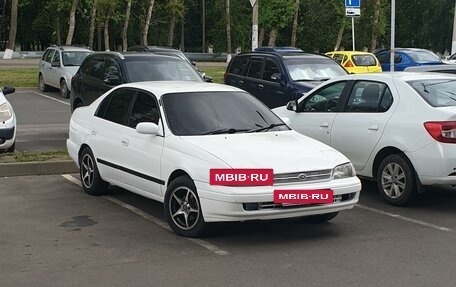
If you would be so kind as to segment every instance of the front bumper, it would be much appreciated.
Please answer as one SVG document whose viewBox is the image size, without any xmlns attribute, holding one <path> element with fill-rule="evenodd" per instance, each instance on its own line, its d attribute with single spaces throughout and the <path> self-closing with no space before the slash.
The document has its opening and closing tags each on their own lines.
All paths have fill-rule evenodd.
<svg viewBox="0 0 456 287">
<path fill-rule="evenodd" d="M 9 148 L 14 144 L 16 137 L 16 121 L 14 117 L 13 118 L 5 122 L 0 122 L 0 150 L 5 150 Z"/>
<path fill-rule="evenodd" d="M 358 201 L 361 188 L 361 183 L 357 177 L 335 180 L 316 183 L 311 183 L 296 185 L 261 186 L 257 187 L 236 187 L 212 186 L 207 183 L 199 182 L 195 182 L 199 196 L 203 215 L 206 222 L 231 221 L 262 220 L 281 219 L 336 212 L 346 209 L 352 208 Z M 251 203 L 273 203 L 273 191 L 279 189 L 327 189 L 328 187 L 334 191 L 334 197 L 341 196 L 346 200 L 337 201 L 331 204 L 290 206 L 286 207 L 276 206 L 272 208 L 263 208 L 256 210 L 246 210 L 245 205 Z"/>
</svg>

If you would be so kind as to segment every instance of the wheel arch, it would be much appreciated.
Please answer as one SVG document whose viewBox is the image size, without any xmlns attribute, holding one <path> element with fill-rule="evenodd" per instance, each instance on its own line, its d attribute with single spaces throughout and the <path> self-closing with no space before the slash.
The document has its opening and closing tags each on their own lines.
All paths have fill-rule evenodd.
<svg viewBox="0 0 456 287">
<path fill-rule="evenodd" d="M 83 143 L 79 149 L 78 154 L 78 161 L 80 164 L 82 152 L 85 148 L 89 148 L 91 150 L 90 146 L 84 143 L 84 145 Z"/>
<path fill-rule="evenodd" d="M 176 169 L 178 170 L 174 170 L 170 175 L 166 183 L 166 187 L 168 187 L 171 182 L 177 178 L 181 176 L 187 176 L 192 179 L 190 175 L 185 171 L 181 169 Z"/>
</svg>

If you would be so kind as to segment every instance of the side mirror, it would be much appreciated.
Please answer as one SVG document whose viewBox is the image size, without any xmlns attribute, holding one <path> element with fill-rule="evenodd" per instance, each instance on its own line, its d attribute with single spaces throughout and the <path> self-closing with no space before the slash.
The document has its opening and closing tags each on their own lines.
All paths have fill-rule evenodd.
<svg viewBox="0 0 456 287">
<path fill-rule="evenodd" d="M 280 73 L 274 73 L 273 75 L 272 73 L 271 80 L 274 80 L 272 81 L 276 82 L 281 84 L 281 86 L 285 86 L 286 85 L 286 81 L 284 76 Z"/>
<path fill-rule="evenodd" d="M 288 102 L 286 106 L 287 111 L 288 110 L 297 112 L 297 108 L 298 104 L 297 100 L 293 100 L 293 101 Z"/>
<path fill-rule="evenodd" d="M 104 80 L 105 83 L 109 85 L 116 86 L 114 85 L 118 85 L 122 83 L 119 77 L 120 76 L 114 75 L 111 75 L 107 76 Z"/>
<path fill-rule="evenodd" d="M 4 86 L 6 87 L 2 88 L 2 92 L 4 95 L 11 94 L 15 92 L 15 88 L 10 86 Z"/>
<path fill-rule="evenodd" d="M 154 123 L 150 122 L 141 122 L 137 124 L 136 128 L 136 132 L 140 134 L 153 135 L 160 135 L 160 131 L 158 125 Z"/>
<path fill-rule="evenodd" d="M 213 83 L 213 78 L 209 76 L 206 75 L 203 77 L 205 82 L 212 83 Z"/>
<path fill-rule="evenodd" d="M 60 67 L 60 62 L 52 62 L 51 65 L 53 67 Z"/>
</svg>

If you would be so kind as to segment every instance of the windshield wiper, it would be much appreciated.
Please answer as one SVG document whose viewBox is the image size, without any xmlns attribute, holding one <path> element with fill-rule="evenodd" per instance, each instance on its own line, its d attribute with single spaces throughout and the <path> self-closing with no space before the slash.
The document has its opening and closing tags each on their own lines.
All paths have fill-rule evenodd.
<svg viewBox="0 0 456 287">
<path fill-rule="evenodd" d="M 244 129 L 226 128 L 222 128 L 224 129 L 219 129 L 217 130 L 204 133 L 201 135 L 208 135 L 225 134 L 233 134 L 238 132 L 242 132 L 249 131 L 248 129 Z"/>
<path fill-rule="evenodd" d="M 287 125 L 284 123 L 279 123 L 277 124 L 272 124 L 268 126 L 264 127 L 261 127 L 257 129 L 253 129 L 246 132 L 252 133 L 255 132 L 268 131 L 268 130 L 273 128 L 275 127 Z"/>
</svg>

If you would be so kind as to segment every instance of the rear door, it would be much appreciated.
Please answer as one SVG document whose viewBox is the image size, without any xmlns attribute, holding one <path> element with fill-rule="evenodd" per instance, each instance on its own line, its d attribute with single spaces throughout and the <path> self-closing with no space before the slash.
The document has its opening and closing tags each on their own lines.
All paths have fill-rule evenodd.
<svg viewBox="0 0 456 287">
<path fill-rule="evenodd" d="M 90 69 L 88 73 L 81 82 L 81 96 L 85 105 L 88 105 L 101 96 L 104 92 L 108 91 L 111 87 L 107 85 L 103 82 L 104 74 L 104 68 L 106 60 L 106 55 L 95 55 L 91 60 L 90 65 Z"/>
<path fill-rule="evenodd" d="M 52 59 L 51 64 L 49 67 L 48 74 L 48 84 L 54 87 L 60 87 L 59 79 L 61 66 L 61 61 L 60 52 L 56 50 L 54 54 Z"/>
<path fill-rule="evenodd" d="M 290 99 L 285 98 L 284 91 L 284 87 L 280 82 L 280 75 L 283 75 L 283 71 L 281 69 L 279 64 L 274 60 L 266 57 L 262 78 L 263 82 L 259 80 L 255 92 L 257 97 L 270 108 L 273 108 L 286 105 L 286 104 Z"/>
<path fill-rule="evenodd" d="M 392 115 L 393 96 L 392 91 L 394 87 L 392 82 L 389 81 L 381 82 L 366 80 L 355 81 L 350 92 L 343 110 L 336 115 L 331 130 L 330 145 L 341 152 L 349 158 L 357 171 L 362 170 L 365 166 L 375 147 L 383 134 L 385 126 Z"/>
<path fill-rule="evenodd" d="M 262 81 L 262 74 L 264 62 L 264 57 L 251 57 L 246 77 L 242 80 L 244 88 L 242 88 L 256 97 L 261 100 L 265 98 L 261 95 L 261 91 L 264 87 L 263 85 L 259 85 Z"/>
<path fill-rule="evenodd" d="M 40 62 L 40 70 L 42 74 L 44 80 L 46 84 L 50 83 L 50 75 L 51 63 L 54 55 L 55 49 L 48 49 L 43 56 L 42 60 Z"/>
</svg>

